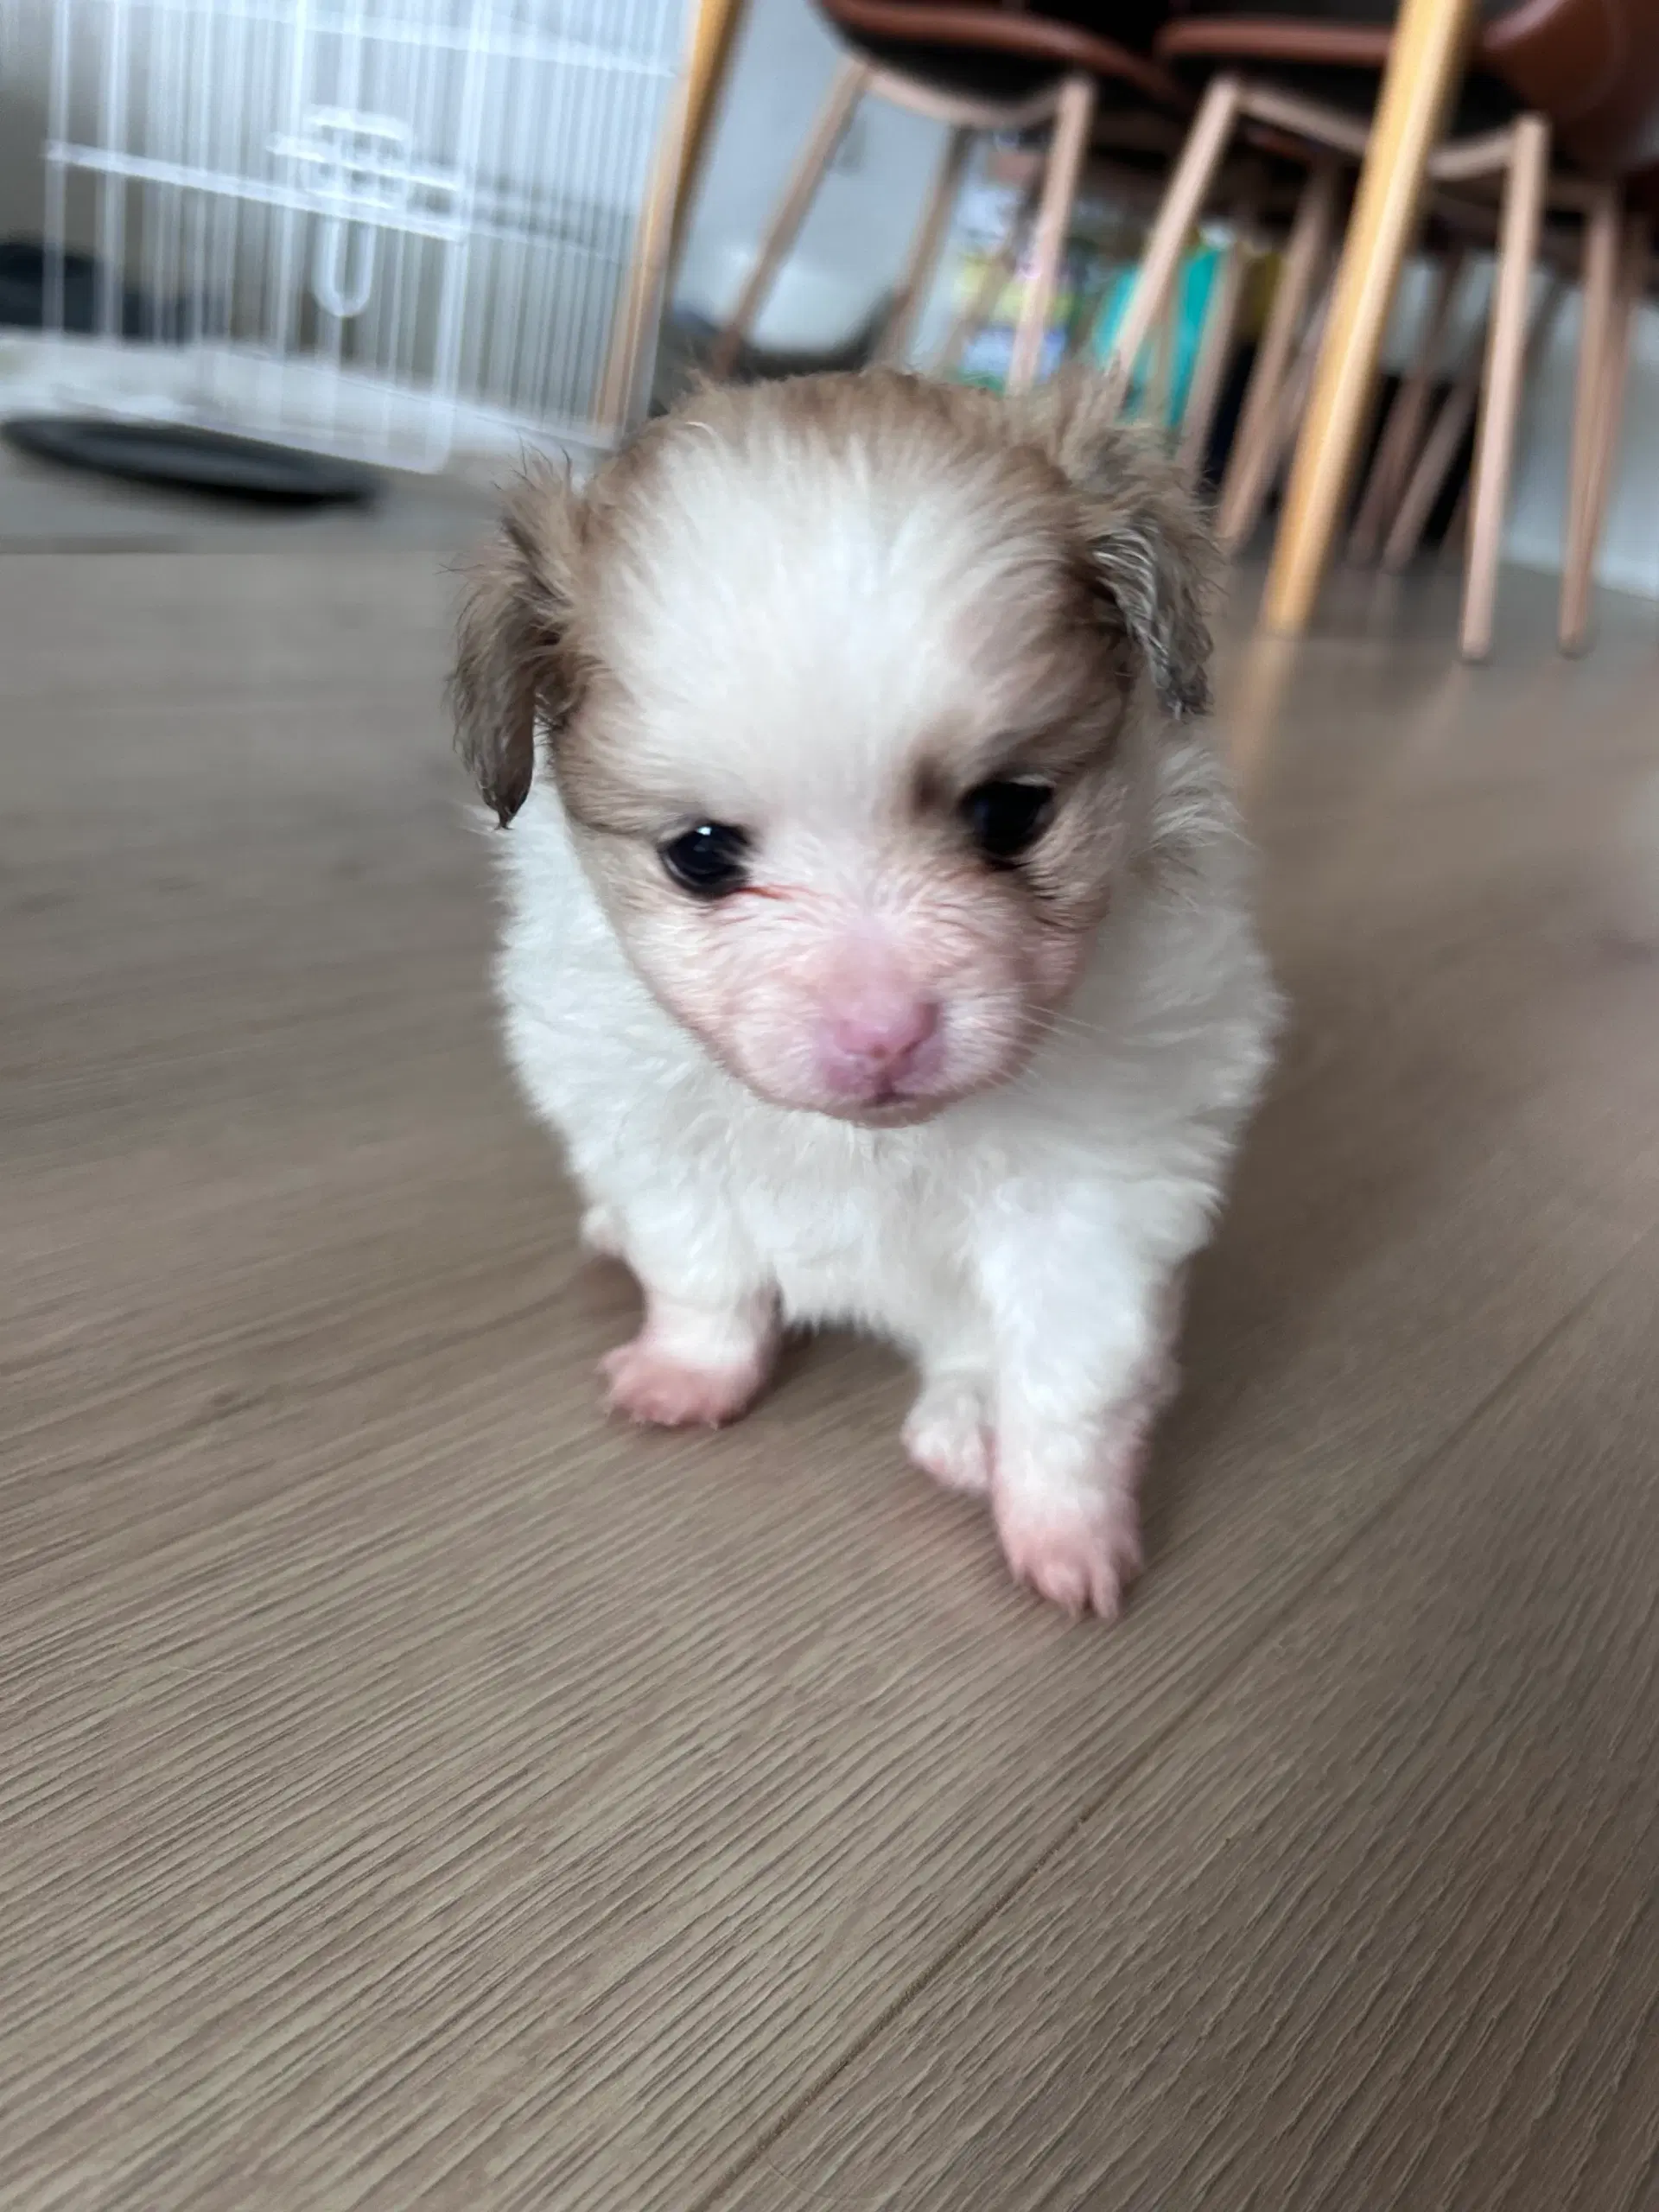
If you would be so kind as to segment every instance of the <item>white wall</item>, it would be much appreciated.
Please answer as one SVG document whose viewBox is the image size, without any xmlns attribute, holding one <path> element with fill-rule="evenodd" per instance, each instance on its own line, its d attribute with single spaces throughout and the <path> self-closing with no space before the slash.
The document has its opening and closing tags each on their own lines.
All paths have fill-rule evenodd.
<svg viewBox="0 0 1659 2212">
<path fill-rule="evenodd" d="M 678 300 L 713 320 L 730 305 L 752 262 L 757 237 L 831 78 L 839 49 L 806 0 L 753 0 L 688 238 Z M 849 165 L 830 174 L 759 330 L 763 344 L 834 346 L 853 334 L 897 271 L 943 137 L 938 127 L 867 102 Z M 1569 301 L 1526 393 L 1506 546 L 1508 558 L 1548 570 L 1560 568 L 1578 324 L 1577 296 Z M 1605 582 L 1659 598 L 1659 310 L 1649 308 L 1641 315 L 1627 400 L 1622 454 L 1599 567 Z M 1424 286 L 1409 285 L 1396 321 L 1398 351 Z"/>
<path fill-rule="evenodd" d="M 806 0 L 750 0 L 689 230 L 677 289 L 677 302 L 713 320 L 731 305 L 752 264 L 762 224 L 780 195 L 842 51 Z M 798 244 L 756 329 L 761 344 L 781 350 L 832 350 L 855 335 L 901 267 L 905 249 L 944 143 L 943 127 L 867 100 L 808 218 Z"/>
<path fill-rule="evenodd" d="M 1576 293 L 1567 302 L 1550 346 L 1527 389 L 1506 544 L 1507 556 L 1527 566 L 1552 570 L 1560 568 L 1570 445 L 1580 302 Z M 1637 318 L 1624 410 L 1621 448 L 1599 567 L 1599 576 L 1608 585 L 1659 599 L 1659 310 L 1648 305 Z"/>
</svg>

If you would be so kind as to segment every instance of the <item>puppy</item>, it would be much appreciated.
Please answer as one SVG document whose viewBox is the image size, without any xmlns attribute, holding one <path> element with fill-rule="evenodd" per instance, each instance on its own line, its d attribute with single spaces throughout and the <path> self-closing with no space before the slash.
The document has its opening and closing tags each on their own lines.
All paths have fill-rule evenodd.
<svg viewBox="0 0 1659 2212">
<path fill-rule="evenodd" d="M 764 1389 L 781 1328 L 846 1322 L 895 1341 L 921 1371 L 903 1440 L 913 1462 L 950 1488 L 987 1494 L 1012 1572 L 1062 1608 L 1112 1617 L 1140 1561 L 1136 1488 L 1152 1423 L 1171 1389 L 1181 1269 L 1209 1235 L 1237 1133 L 1266 1071 L 1274 1001 L 1249 916 L 1246 855 L 1215 756 L 1190 726 L 1208 703 L 1204 537 L 1168 466 L 1110 418 L 1098 385 L 1071 382 L 1016 401 L 880 372 L 699 393 L 646 429 L 582 491 L 548 474 L 521 485 L 464 608 L 454 690 L 461 748 L 503 826 L 508 915 L 499 970 L 509 1052 L 532 1107 L 561 1136 L 585 1200 L 588 1241 L 627 1261 L 645 1293 L 642 1329 L 604 1363 L 613 1406 L 645 1423 L 726 1423 Z"/>
</svg>

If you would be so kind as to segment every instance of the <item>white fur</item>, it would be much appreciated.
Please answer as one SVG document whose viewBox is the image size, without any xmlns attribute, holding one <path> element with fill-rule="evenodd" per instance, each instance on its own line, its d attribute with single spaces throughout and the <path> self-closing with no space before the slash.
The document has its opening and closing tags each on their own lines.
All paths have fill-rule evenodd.
<svg viewBox="0 0 1659 2212">
<path fill-rule="evenodd" d="M 1092 929 L 1076 983 L 1033 1051 L 1010 1075 L 908 1127 L 875 1127 L 763 1099 L 665 1008 L 625 949 L 629 925 L 598 897 L 551 779 L 543 774 L 500 843 L 510 907 L 498 973 L 511 1058 L 535 1110 L 560 1135 L 588 1205 L 588 1240 L 626 1258 L 648 1291 L 646 1327 L 608 1363 L 615 1402 L 645 1420 L 724 1420 L 741 1411 L 763 1382 L 776 1328 L 845 1323 L 893 1341 L 919 1366 L 922 1389 L 905 1433 L 912 1458 L 947 1484 L 988 1491 L 1013 1571 L 1063 1606 L 1112 1615 L 1139 1561 L 1135 1486 L 1152 1421 L 1171 1389 L 1182 1268 L 1209 1236 L 1236 1138 L 1267 1068 L 1275 1001 L 1249 915 L 1249 862 L 1218 763 L 1205 740 L 1141 698 L 1120 734 L 1126 822 L 1109 912 Z M 668 552 L 634 578 L 639 660 L 677 695 L 661 702 L 663 745 L 689 716 L 714 785 L 734 782 L 735 808 L 763 766 L 772 795 L 811 791 L 810 823 L 834 821 L 837 790 L 866 790 L 905 745 L 870 736 L 950 691 L 950 671 L 927 645 L 960 607 L 959 583 L 908 506 L 908 557 L 888 565 L 904 589 L 874 590 L 857 522 L 825 506 L 801 527 L 794 561 L 758 558 L 741 524 L 740 485 L 723 509 L 737 586 L 677 588 Z M 708 632 L 697 594 L 725 610 L 724 667 L 752 665 L 765 723 L 734 714 L 729 745 L 688 671 Z M 652 743 L 643 678 L 628 671 L 639 747 Z M 863 731 L 863 757 L 833 741 L 836 717 Z M 870 486 L 841 481 L 841 499 L 879 504 Z"/>
<path fill-rule="evenodd" d="M 1273 993 L 1247 914 L 1243 850 L 1217 767 L 1202 739 L 1169 735 L 1147 827 L 1166 864 L 1137 879 L 1103 923 L 1065 1014 L 1021 1074 L 916 1128 L 880 1130 L 766 1103 L 726 1071 L 660 1006 L 632 970 L 574 854 L 556 790 L 543 779 L 501 843 L 511 910 L 499 970 L 510 1053 L 532 1106 L 564 1138 L 573 1173 L 642 1279 L 710 1318 L 706 1339 L 692 1327 L 676 1341 L 697 1358 L 722 1352 L 721 1318 L 775 1292 L 786 1325 L 847 1323 L 893 1340 L 918 1362 L 925 1382 L 910 1436 L 924 1459 L 936 1408 L 951 1408 L 958 1439 L 935 1442 L 930 1471 L 979 1488 L 995 1434 L 1004 1538 L 1016 1548 L 1027 1527 L 1108 1523 L 1107 1555 L 1085 1542 L 1086 1567 L 1048 1570 L 1057 1598 L 1110 1613 L 1135 1560 L 1133 1487 L 1146 1416 L 1156 1411 L 1170 1323 L 1166 1306 L 1184 1262 L 1206 1241 L 1236 1133 L 1267 1068 Z"/>
</svg>

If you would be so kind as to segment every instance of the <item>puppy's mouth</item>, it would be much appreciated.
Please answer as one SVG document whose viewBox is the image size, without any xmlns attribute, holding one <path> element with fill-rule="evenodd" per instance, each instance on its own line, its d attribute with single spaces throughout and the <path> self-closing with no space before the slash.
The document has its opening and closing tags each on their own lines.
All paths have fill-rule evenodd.
<svg viewBox="0 0 1659 2212">
<path fill-rule="evenodd" d="M 827 1103 L 815 1109 L 833 1118 L 866 1128 L 889 1128 L 915 1126 L 934 1118 L 956 1102 L 959 1094 L 919 1095 L 893 1089 L 866 1098 Z"/>
<path fill-rule="evenodd" d="M 766 1072 L 745 1064 L 740 1056 L 716 1052 L 715 1057 L 742 1085 L 764 1103 L 790 1112 L 808 1114 L 854 1127 L 879 1130 L 907 1128 L 928 1123 L 962 1104 L 1005 1087 L 1020 1075 L 1027 1057 L 1022 1054 L 1010 1063 L 957 1071 L 957 1079 L 918 1085 L 906 1083 L 905 1077 L 865 1090 L 839 1092 L 828 1087 L 770 1081 Z"/>
<path fill-rule="evenodd" d="M 804 1095 L 773 1086 L 734 1063 L 726 1061 L 728 1071 L 765 1104 L 785 1111 L 832 1120 L 849 1126 L 878 1129 L 894 1129 L 918 1126 L 935 1118 L 971 1093 L 960 1090 L 931 1093 L 910 1091 L 896 1087 L 866 1095 L 839 1097 L 824 1094 Z"/>
</svg>

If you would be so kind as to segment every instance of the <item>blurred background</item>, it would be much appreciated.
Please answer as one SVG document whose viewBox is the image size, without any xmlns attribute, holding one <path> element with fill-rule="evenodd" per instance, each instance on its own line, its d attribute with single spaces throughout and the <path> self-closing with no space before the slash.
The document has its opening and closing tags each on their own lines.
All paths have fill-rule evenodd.
<svg viewBox="0 0 1659 2212">
<path fill-rule="evenodd" d="M 1650 8 L 1580 0 L 1478 9 L 1414 91 L 1428 118 L 1414 146 L 1368 135 L 1395 40 L 1387 0 L 1305 0 L 1275 11 L 1232 1 L 940 8 L 926 0 L 360 0 L 333 9 L 302 0 L 5 0 L 0 13 L 0 404 L 10 417 L 82 414 L 225 429 L 404 470 L 486 475 L 526 442 L 592 455 L 673 395 L 696 365 L 760 374 L 887 357 L 1000 385 L 1080 357 L 1122 369 L 1130 411 L 1158 416 L 1218 501 L 1224 539 L 1248 546 L 1285 489 L 1346 248 L 1347 423 L 1326 437 L 1344 505 L 1321 550 L 1397 567 L 1452 532 L 1452 556 L 1598 573 L 1618 589 L 1659 594 L 1659 527 L 1648 487 L 1659 459 L 1659 340 L 1645 245 L 1626 237 L 1659 200 L 1659 36 Z M 1356 241 L 1351 220 L 1366 154 L 1421 219 Z M 1480 543 L 1469 549 L 1467 481 L 1481 415 L 1495 417 Z M 1496 318 L 1494 275 L 1507 209 L 1520 307 Z M 1518 176 L 1510 156 L 1523 118 L 1543 133 Z M 1221 79 L 1249 88 L 1230 122 L 1213 108 Z M 1587 614 L 1563 608 L 1569 644 L 1586 642 Z M 1141 285 L 1143 252 L 1156 226 L 1164 255 Z"/>
</svg>

